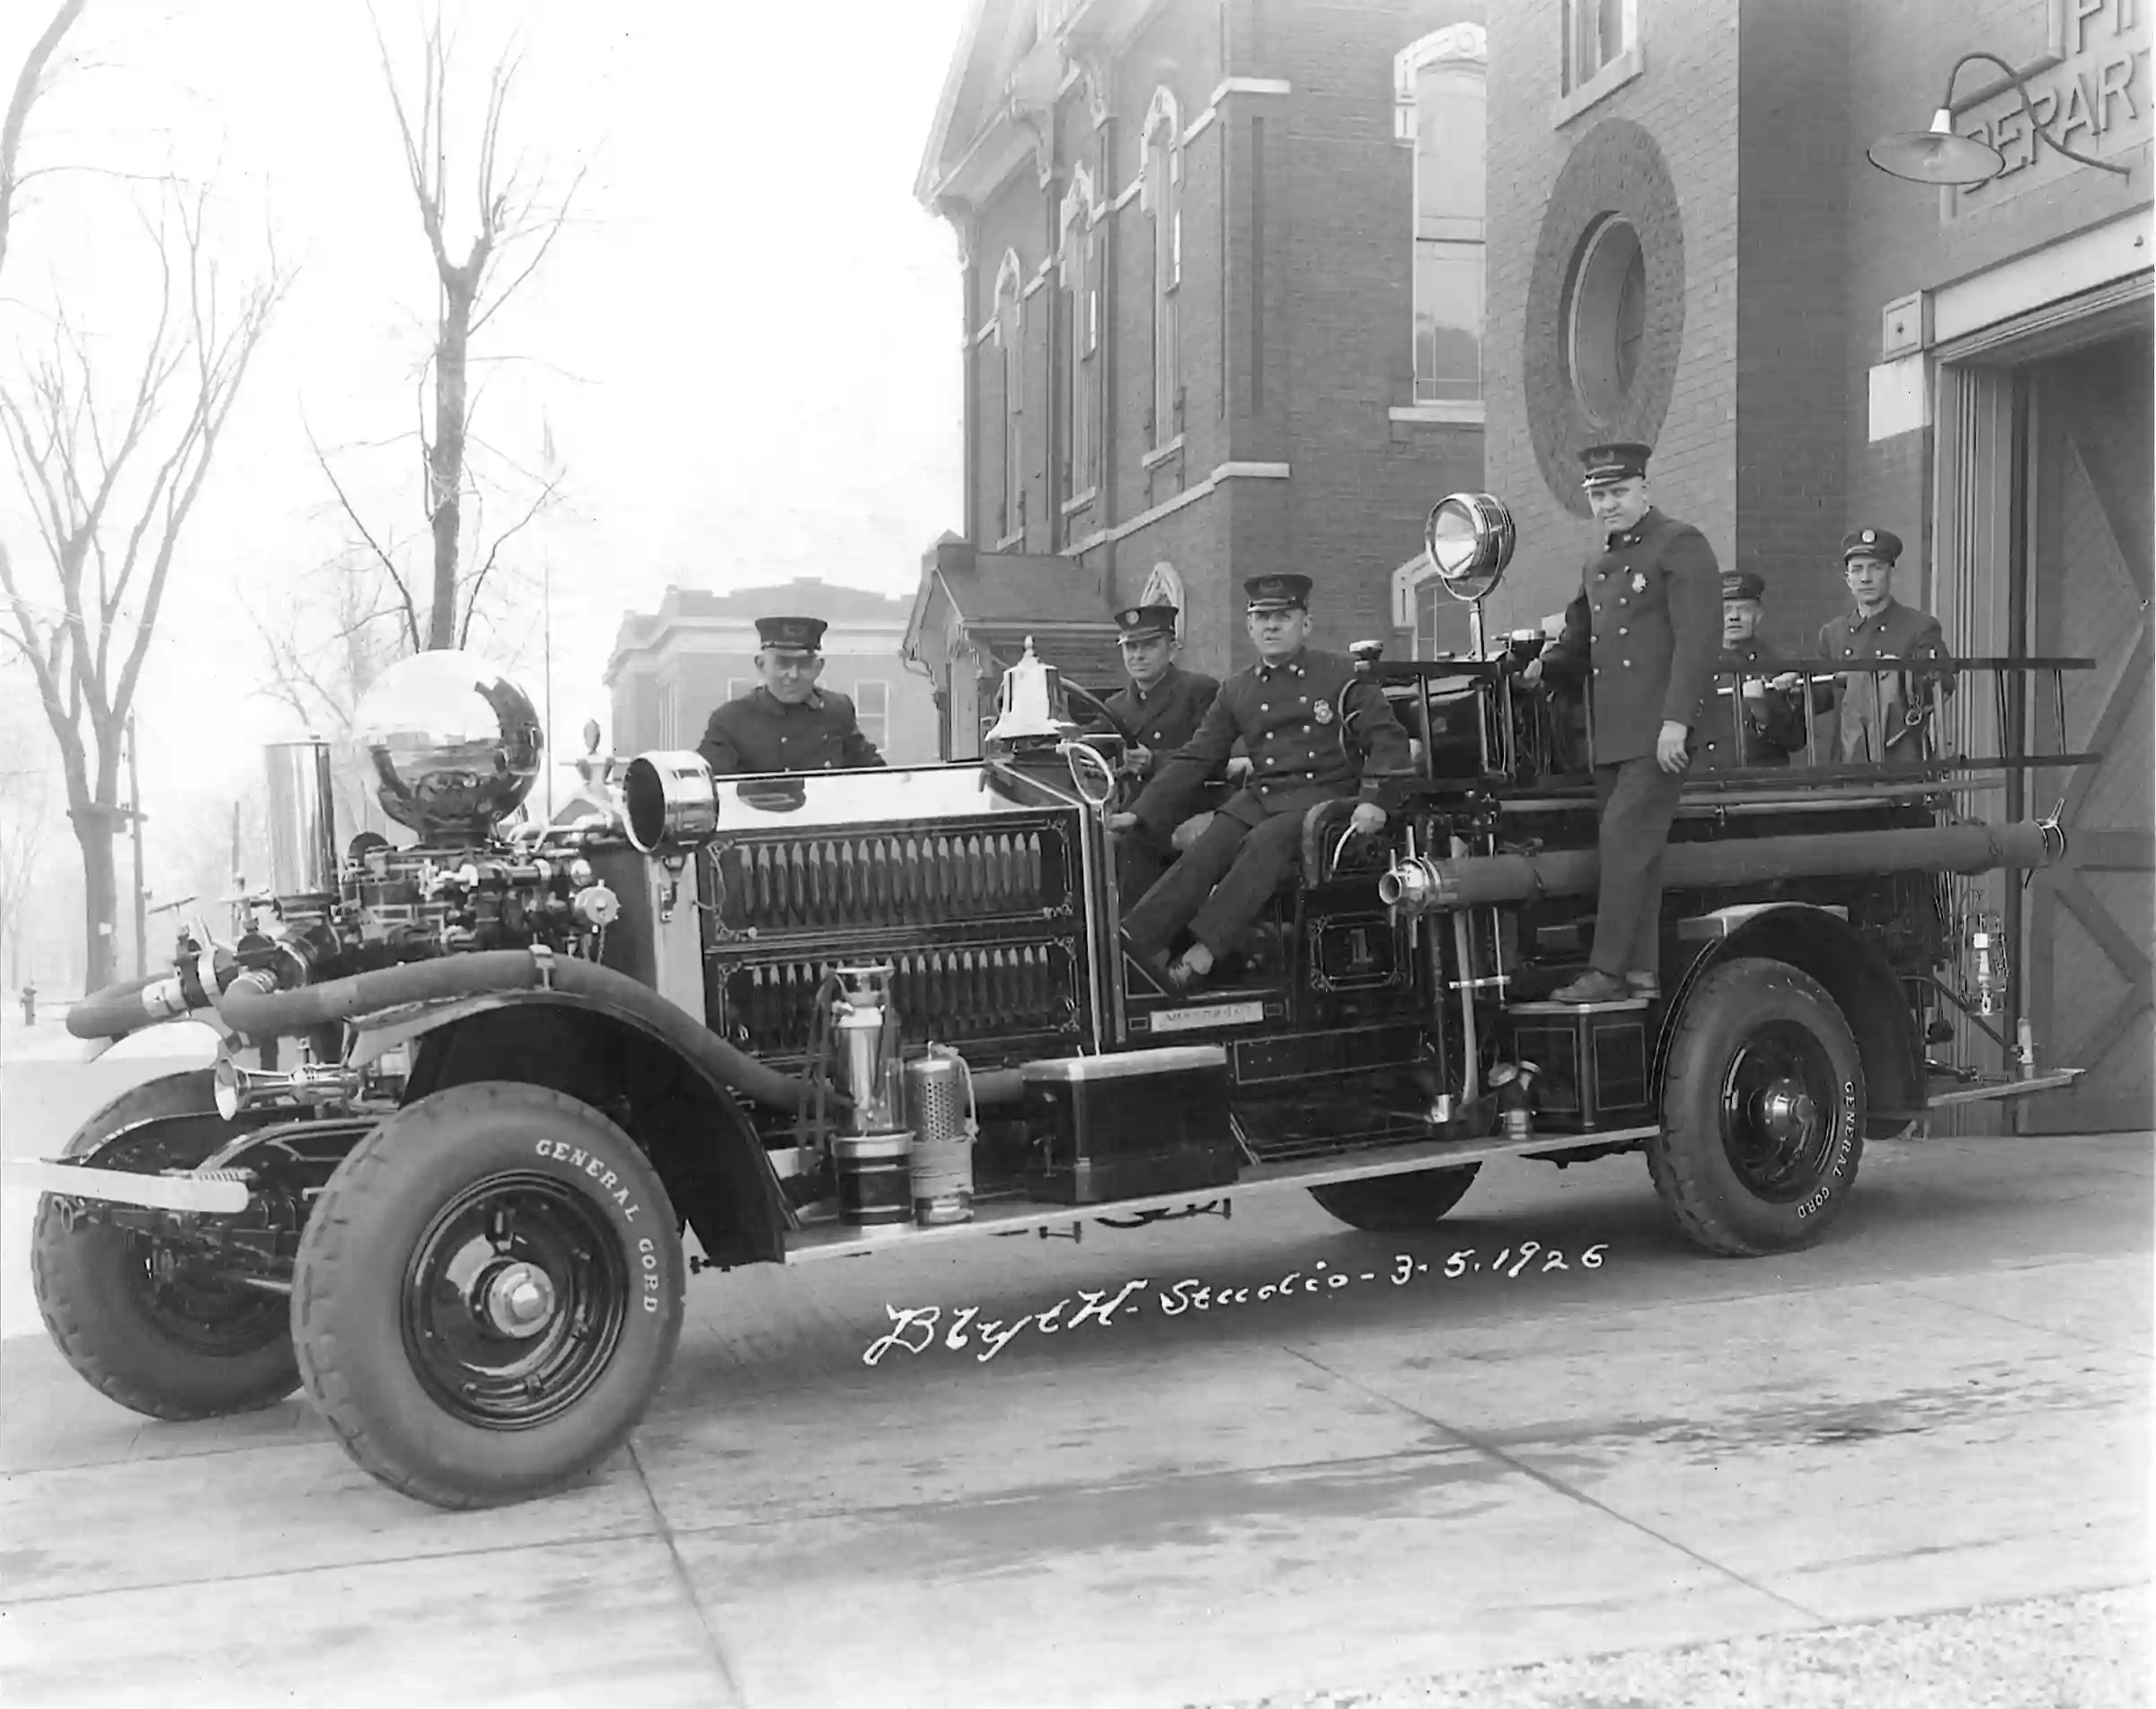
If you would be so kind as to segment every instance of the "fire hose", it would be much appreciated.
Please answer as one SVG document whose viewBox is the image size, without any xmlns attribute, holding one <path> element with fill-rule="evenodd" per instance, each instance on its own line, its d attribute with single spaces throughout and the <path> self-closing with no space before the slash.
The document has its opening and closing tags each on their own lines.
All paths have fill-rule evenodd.
<svg viewBox="0 0 2156 1709">
<path fill-rule="evenodd" d="M 793 1113 L 813 1094 L 809 1085 L 767 1067 L 729 1043 L 636 979 L 597 963 L 567 957 L 540 959 L 524 951 L 493 951 L 411 963 L 291 989 L 277 989 L 276 974 L 261 970 L 243 972 L 187 1007 L 212 1006 L 233 1032 L 256 1038 L 292 1034 L 412 1005 L 532 988 L 542 985 L 634 1018 L 716 1080 L 773 1109 Z M 189 978 L 191 970 L 154 979 L 109 987 L 70 1011 L 69 1031 L 86 1038 L 115 1036 L 184 1009 L 149 1010 L 145 992 Z"/>
<path fill-rule="evenodd" d="M 1805 836 L 1671 843 L 1665 853 L 1662 879 L 1666 889 L 1710 888 L 1800 877 L 1919 870 L 1961 872 L 2050 866 L 2065 856 L 2065 834 L 2054 821 L 1994 826 L 1969 825 Z M 1597 853 L 1585 848 L 1529 854 L 1506 854 L 1447 860 L 1421 856 L 1400 861 L 1380 881 L 1380 899 L 1407 916 L 1595 891 L 1600 876 Z"/>
</svg>

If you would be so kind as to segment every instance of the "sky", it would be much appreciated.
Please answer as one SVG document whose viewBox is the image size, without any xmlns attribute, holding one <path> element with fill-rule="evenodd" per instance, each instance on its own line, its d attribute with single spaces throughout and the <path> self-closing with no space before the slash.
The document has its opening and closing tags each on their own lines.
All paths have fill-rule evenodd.
<svg viewBox="0 0 2156 1709">
<path fill-rule="evenodd" d="M 590 715 L 607 721 L 602 669 L 623 612 L 653 607 L 668 584 L 728 589 L 809 574 L 895 594 L 914 589 L 923 550 L 960 518 L 959 284 L 953 234 L 915 202 L 912 187 L 967 0 L 830 0 L 815 6 L 705 0 L 455 0 L 451 181 L 496 51 L 518 29 L 525 52 L 502 133 L 542 185 L 564 186 L 582 168 L 569 221 L 539 270 L 474 341 L 475 435 L 499 479 L 538 465 L 543 424 L 566 470 L 563 505 L 503 550 L 519 577 L 502 629 L 484 638 L 538 700 L 549 636 L 557 750 Z M 25 138 L 22 166 L 69 165 L 26 188 L 0 293 L 0 383 L 18 381 L 61 304 L 117 373 L 140 342 L 151 252 L 133 210 L 151 192 L 108 173 L 174 172 L 214 185 L 211 229 L 219 267 L 236 286 L 273 246 L 296 278 L 254 364 L 181 547 L 139 696 L 145 804 L 157 828 L 261 786 L 260 743 L 293 731 L 294 717 L 263 691 L 268 660 L 250 613 L 274 623 L 324 593 L 320 567 L 349 542 L 307 443 L 312 430 L 376 532 L 402 538 L 420 529 L 416 383 L 433 331 L 435 285 L 364 0 L 93 0 Z M 13 468 L 0 458 L 0 525 L 21 573 L 38 583 L 42 556 Z M 0 5 L 0 73 L 9 84 L 54 0 Z M 417 71 L 420 0 L 377 0 L 376 12 L 400 71 Z M 508 492 L 489 501 L 485 542 L 522 511 Z M 453 190 L 450 249 L 470 240 Z"/>
</svg>

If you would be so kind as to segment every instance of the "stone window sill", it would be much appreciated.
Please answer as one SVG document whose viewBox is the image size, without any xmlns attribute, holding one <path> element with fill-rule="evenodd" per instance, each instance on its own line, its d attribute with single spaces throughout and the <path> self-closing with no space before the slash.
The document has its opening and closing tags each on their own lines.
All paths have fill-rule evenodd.
<svg viewBox="0 0 2156 1709">
<path fill-rule="evenodd" d="M 1560 128 L 1641 75 L 1645 66 L 1641 46 L 1637 42 L 1604 66 L 1586 83 L 1560 98 L 1552 110 L 1551 128 Z"/>
<path fill-rule="evenodd" d="M 1060 506 L 1062 515 L 1068 517 L 1084 509 L 1095 502 L 1099 494 L 1098 484 L 1074 495 Z"/>
<path fill-rule="evenodd" d="M 1391 407 L 1389 419 L 1395 423 L 1483 424 L 1486 418 L 1486 403 L 1481 400 L 1450 400 Z"/>
<path fill-rule="evenodd" d="M 1024 531 L 1022 527 L 1018 530 L 999 539 L 995 544 L 994 550 L 1000 554 L 1022 547 L 1024 539 Z"/>
<path fill-rule="evenodd" d="M 1142 465 L 1148 473 L 1180 457 L 1184 448 L 1184 437 L 1179 433 L 1174 438 L 1145 454 L 1142 460 Z"/>
</svg>

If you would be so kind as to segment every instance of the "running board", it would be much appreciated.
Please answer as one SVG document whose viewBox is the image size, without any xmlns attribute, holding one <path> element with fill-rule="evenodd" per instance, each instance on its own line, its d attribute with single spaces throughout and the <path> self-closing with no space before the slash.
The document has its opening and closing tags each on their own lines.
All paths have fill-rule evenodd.
<svg viewBox="0 0 2156 1709">
<path fill-rule="evenodd" d="M 1109 1200 L 1089 1205 L 1050 1205 L 1035 1200 L 976 1204 L 970 1222 L 930 1226 L 909 1224 L 862 1227 L 833 1222 L 813 1223 L 788 1235 L 784 1261 L 793 1262 L 902 1249 L 933 1241 L 1066 1225 L 1144 1210 L 1211 1202 L 1266 1190 L 1309 1187 L 1480 1163 L 1506 1156 L 1553 1154 L 1643 1141 L 1660 1130 L 1648 1126 L 1582 1134 L 1538 1134 L 1524 1139 L 1497 1138 L 1475 1141 L 1434 1141 L 1383 1147 L 1383 1156 L 1325 1157 L 1244 1166 L 1236 1181 L 1218 1186 Z"/>
<path fill-rule="evenodd" d="M 1874 1119 L 1913 1121 L 1937 1109 L 2000 1101 L 2069 1087 L 2087 1070 L 2079 1067 L 2057 1070 L 2025 1077 L 1988 1077 L 1971 1084 L 1953 1085 L 1928 1094 L 1924 1107 L 1915 1110 L 1872 1111 Z"/>
</svg>

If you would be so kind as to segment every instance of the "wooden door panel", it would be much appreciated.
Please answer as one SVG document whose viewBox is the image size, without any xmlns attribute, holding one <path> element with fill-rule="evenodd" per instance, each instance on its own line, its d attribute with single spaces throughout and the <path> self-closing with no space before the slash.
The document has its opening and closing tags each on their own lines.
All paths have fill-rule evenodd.
<svg viewBox="0 0 2156 1709">
<path fill-rule="evenodd" d="M 2152 454 L 2151 340 L 2143 333 L 2044 365 L 2032 386 L 2030 624 L 2033 652 L 2093 658 L 2097 669 L 2066 677 L 2067 747 L 2101 750 L 2104 760 L 2070 774 L 2037 772 L 2032 779 L 2030 807 L 2042 813 L 2062 798 L 2070 846 L 2066 862 L 2031 879 L 2025 914 L 2023 1002 L 2045 1065 L 2085 1070 L 2075 1089 L 2031 1100 L 2019 1112 L 2025 1131 L 2136 1130 L 2151 1125 L 2156 1081 L 2156 1002 L 2152 1002 L 2151 935 L 2156 912 L 2156 831 L 2152 811 L 2152 529 L 2156 518 L 2148 476 Z M 2058 751 L 2049 685 L 2031 685 L 2031 747 Z"/>
</svg>

